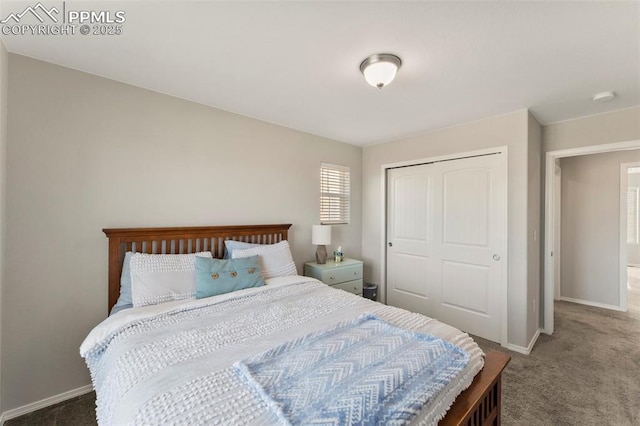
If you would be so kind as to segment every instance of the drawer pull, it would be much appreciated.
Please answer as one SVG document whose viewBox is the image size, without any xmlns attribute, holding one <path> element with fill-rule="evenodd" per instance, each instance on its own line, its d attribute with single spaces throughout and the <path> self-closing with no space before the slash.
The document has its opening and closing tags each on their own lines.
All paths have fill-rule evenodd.
<svg viewBox="0 0 640 426">
<path fill-rule="evenodd" d="M 336 278 L 334 276 L 330 276 L 330 279 L 333 280 Z"/>
<path fill-rule="evenodd" d="M 359 274 L 359 271 L 354 271 L 354 274 L 357 275 Z"/>
</svg>

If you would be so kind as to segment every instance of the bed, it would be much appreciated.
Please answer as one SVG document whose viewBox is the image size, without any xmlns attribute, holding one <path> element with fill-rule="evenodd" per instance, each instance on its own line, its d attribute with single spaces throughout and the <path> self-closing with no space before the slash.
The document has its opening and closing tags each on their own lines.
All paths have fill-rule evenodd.
<svg viewBox="0 0 640 426">
<path fill-rule="evenodd" d="M 452 381 L 442 385 L 438 392 L 415 411 L 411 424 L 478 425 L 500 425 L 501 397 L 501 374 L 511 357 L 495 350 L 485 355 L 467 335 L 435 320 L 365 299 L 327 286 L 311 278 L 290 276 L 270 278 L 266 285 L 198 300 L 180 300 L 123 311 L 111 316 L 92 331 L 81 347 L 81 354 L 87 359 L 97 395 L 97 414 L 100 424 L 259 424 L 286 423 L 279 406 L 271 407 L 269 397 L 262 394 L 260 386 L 253 388 L 237 376 L 245 360 L 255 361 L 278 351 L 285 353 L 298 350 L 300 346 L 284 346 L 325 336 L 326 330 L 347 330 L 359 321 L 371 321 L 421 337 L 435 335 L 448 345 L 462 348 L 468 355 L 468 362 Z M 225 240 L 273 246 L 287 241 L 290 224 L 272 225 L 103 229 L 109 240 L 108 310 L 115 305 L 120 293 L 120 281 L 126 252 L 154 254 L 178 254 L 208 252 L 215 260 L 225 257 Z M 204 336 L 192 337 L 191 329 L 179 329 L 171 339 L 158 333 L 165 327 L 182 327 L 182 322 L 194 321 L 195 312 L 209 322 Z M 195 355 L 174 347 L 187 339 L 207 340 L 206 348 L 192 344 Z"/>
</svg>

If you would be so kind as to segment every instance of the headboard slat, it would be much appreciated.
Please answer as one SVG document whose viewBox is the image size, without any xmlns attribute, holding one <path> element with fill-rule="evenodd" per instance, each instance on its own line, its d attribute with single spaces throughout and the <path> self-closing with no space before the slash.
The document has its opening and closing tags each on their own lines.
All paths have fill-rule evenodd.
<svg viewBox="0 0 640 426">
<path fill-rule="evenodd" d="M 263 244 L 273 244 L 288 239 L 288 234 L 291 224 L 276 224 L 272 225 L 243 225 L 221 226 L 149 228 L 134 228 L 102 229 L 109 240 L 108 310 L 110 311 L 117 301 L 120 291 L 120 280 L 124 256 L 127 251 L 170 254 L 191 253 L 198 251 L 211 251 L 214 258 L 222 258 L 224 254 L 224 240 L 230 239 Z"/>
</svg>

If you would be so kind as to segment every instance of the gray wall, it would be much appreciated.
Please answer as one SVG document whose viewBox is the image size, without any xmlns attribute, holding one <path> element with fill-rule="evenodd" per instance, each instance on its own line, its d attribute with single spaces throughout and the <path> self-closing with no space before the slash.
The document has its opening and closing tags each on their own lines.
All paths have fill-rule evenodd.
<svg viewBox="0 0 640 426">
<path fill-rule="evenodd" d="M 2 41 L 0 39 L 0 384 L 2 381 L 2 373 L 4 369 L 2 354 L 2 335 L 1 331 L 4 320 L 4 313 L 2 307 L 2 298 L 4 283 L 5 270 L 4 266 L 5 250 L 6 228 L 6 168 L 7 134 L 8 76 L 8 53 Z M 3 412 L 2 396 L 4 395 L 0 386 L 0 413 Z"/>
<path fill-rule="evenodd" d="M 633 150 L 563 158 L 560 162 L 562 170 L 561 233 L 561 296 L 572 299 L 618 307 L 620 300 L 620 242 L 619 238 L 620 220 L 620 163 L 640 161 L 640 150 Z"/>
<path fill-rule="evenodd" d="M 290 243 L 300 273 L 304 262 L 314 258 L 315 248 L 311 243 L 311 225 L 319 222 L 319 167 L 322 160 L 352 167 L 352 223 L 334 227 L 333 240 L 350 256 L 361 257 L 361 148 L 318 137 L 13 54 L 9 58 L 9 113 L 7 195 L 7 252 L 2 310 L 3 406 L 5 411 L 89 384 L 89 373 L 78 353 L 79 345 L 90 329 L 106 317 L 107 285 L 107 239 L 101 231 L 102 227 L 172 226 L 272 223 L 293 223 Z"/>
<path fill-rule="evenodd" d="M 381 264 L 382 246 L 384 240 L 382 218 L 384 204 L 382 187 L 384 180 L 382 165 L 397 162 L 423 159 L 443 155 L 508 145 L 509 152 L 508 191 L 508 321 L 509 331 L 508 342 L 523 347 L 528 345 L 532 335 L 528 330 L 529 316 L 533 315 L 528 302 L 528 211 L 540 211 L 539 200 L 532 199 L 533 205 L 528 207 L 528 140 L 529 115 L 527 110 L 521 110 L 513 113 L 439 130 L 394 142 L 367 147 L 363 150 L 363 256 L 365 263 L 365 280 L 375 283 L 383 284 Z"/>
<path fill-rule="evenodd" d="M 640 139 L 640 107 L 635 107 L 602 114 L 571 120 L 549 125 L 543 127 L 543 148 L 544 152 L 611 143 L 636 140 Z"/>
<path fill-rule="evenodd" d="M 627 244 L 627 263 L 636 266 L 640 266 L 640 244 Z M 628 177 L 628 186 L 640 187 L 640 174 L 636 173 L 631 173 L 627 175 Z"/>
</svg>

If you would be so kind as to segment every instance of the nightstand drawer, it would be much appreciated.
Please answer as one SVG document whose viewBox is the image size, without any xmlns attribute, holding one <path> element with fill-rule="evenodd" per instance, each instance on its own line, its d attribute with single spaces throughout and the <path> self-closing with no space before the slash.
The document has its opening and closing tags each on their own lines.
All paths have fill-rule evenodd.
<svg viewBox="0 0 640 426">
<path fill-rule="evenodd" d="M 320 280 L 327 284 L 331 285 L 348 281 L 362 279 L 362 264 L 355 264 L 346 266 L 338 267 L 321 271 L 321 276 Z"/>
<path fill-rule="evenodd" d="M 336 264 L 335 262 L 328 262 L 325 264 L 318 264 L 315 262 L 306 262 L 304 268 L 304 275 L 315 278 L 330 286 L 337 288 L 356 294 L 361 295 L 363 291 L 363 261 L 346 258 L 341 262 Z"/>
<path fill-rule="evenodd" d="M 331 287 L 336 289 L 340 289 L 354 294 L 361 295 L 363 290 L 363 279 L 354 280 L 342 283 L 333 285 Z"/>
</svg>

